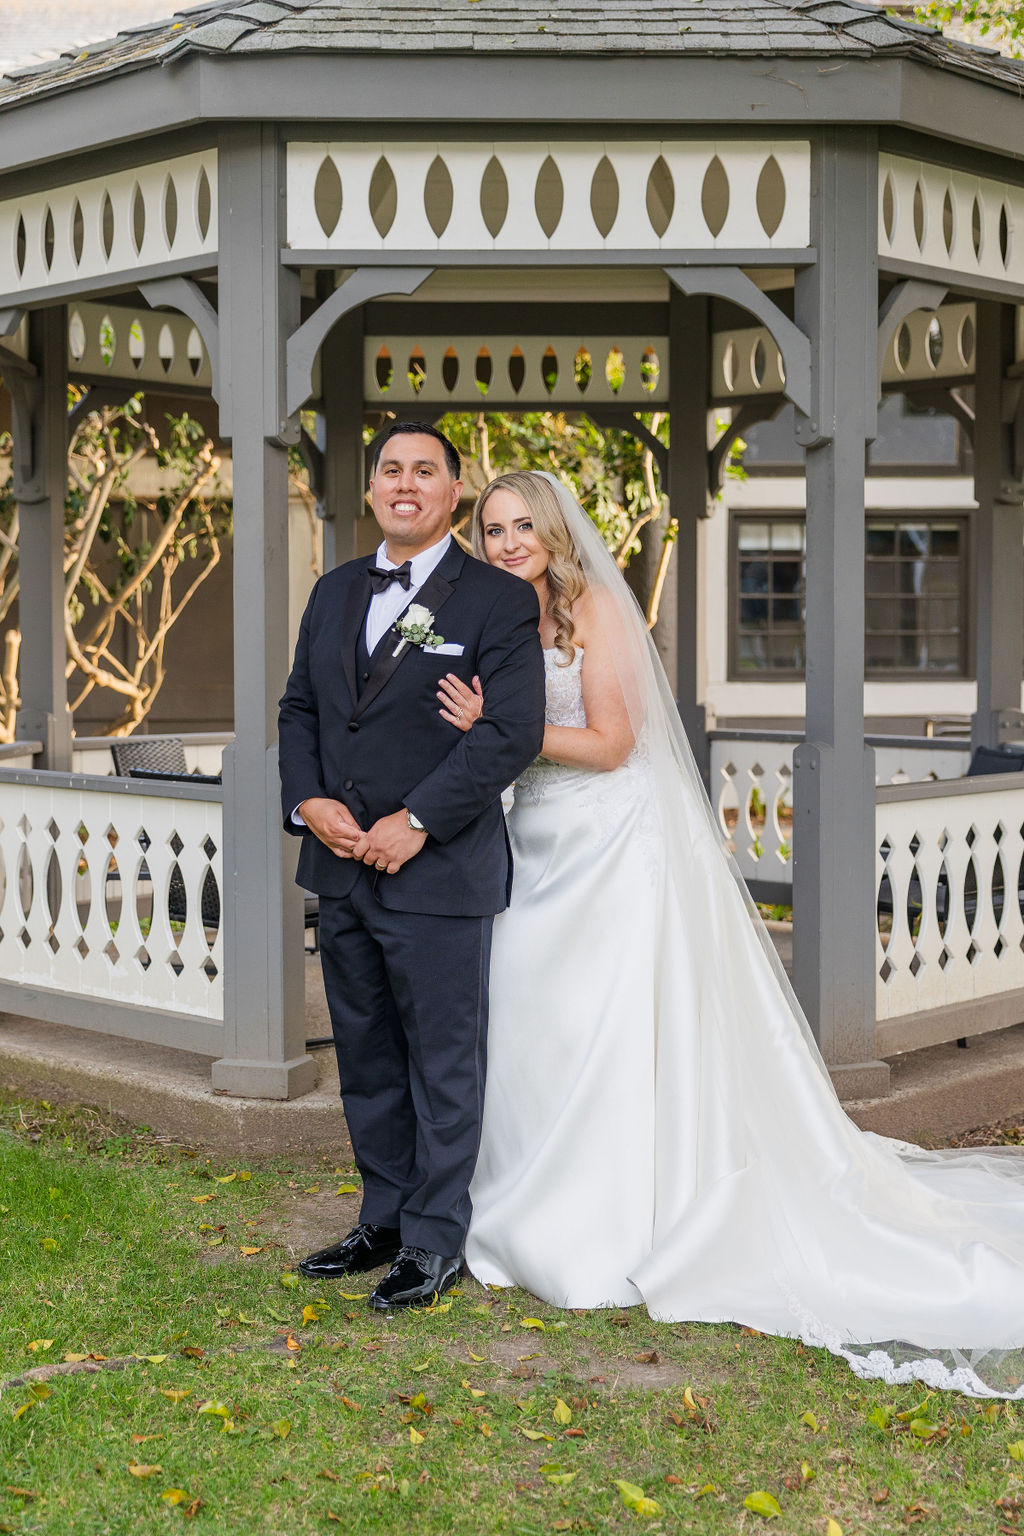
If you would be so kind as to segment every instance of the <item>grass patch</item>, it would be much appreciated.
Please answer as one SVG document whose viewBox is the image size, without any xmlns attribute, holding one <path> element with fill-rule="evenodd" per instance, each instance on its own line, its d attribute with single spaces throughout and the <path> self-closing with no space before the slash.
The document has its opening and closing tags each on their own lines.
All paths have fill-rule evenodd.
<svg viewBox="0 0 1024 1536">
<path fill-rule="evenodd" d="M 146 1536 L 180 1526 L 222 1530 L 462 1533 L 637 1530 L 717 1533 L 770 1528 L 793 1536 L 861 1532 L 991 1533 L 1015 1530 L 1022 1497 L 1024 1410 L 865 1384 L 827 1354 L 735 1328 L 652 1324 L 643 1311 L 562 1313 L 519 1292 L 491 1294 L 469 1280 L 437 1310 L 380 1320 L 365 1309 L 366 1283 L 317 1289 L 293 1268 L 311 1210 L 326 1241 L 348 1225 L 357 1196 L 334 1192 L 357 1181 L 349 1168 L 224 1162 L 109 1125 L 97 1114 L 8 1101 L 0 1105 L 0 1276 L 5 1304 L 0 1354 L 0 1531 Z M 781 1513 L 761 1516 L 744 1502 L 756 1493 L 771 1495 Z M 659 1507 L 629 1504 L 616 1483 L 632 1484 Z"/>
</svg>

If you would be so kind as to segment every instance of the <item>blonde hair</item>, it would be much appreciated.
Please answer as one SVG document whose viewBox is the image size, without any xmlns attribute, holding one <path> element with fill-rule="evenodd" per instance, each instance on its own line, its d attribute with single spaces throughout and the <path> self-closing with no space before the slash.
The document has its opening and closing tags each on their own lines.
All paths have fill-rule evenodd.
<svg viewBox="0 0 1024 1536">
<path fill-rule="evenodd" d="M 516 471 L 500 476 L 491 482 L 480 495 L 473 510 L 472 543 L 474 555 L 481 560 L 486 560 L 483 533 L 483 512 L 490 497 L 496 490 L 507 490 L 522 501 L 530 517 L 537 539 L 549 556 L 546 579 L 549 594 L 545 611 L 555 622 L 555 647 L 559 653 L 561 666 L 571 664 L 575 653 L 573 640 L 575 628 L 572 616 L 572 606 L 587 588 L 578 551 L 561 510 L 556 491 L 542 476 L 530 472 Z"/>
</svg>

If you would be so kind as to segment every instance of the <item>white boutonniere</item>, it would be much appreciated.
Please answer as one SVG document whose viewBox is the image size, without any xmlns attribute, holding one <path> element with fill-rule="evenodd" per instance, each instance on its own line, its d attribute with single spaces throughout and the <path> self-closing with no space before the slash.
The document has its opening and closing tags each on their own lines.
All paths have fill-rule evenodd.
<svg viewBox="0 0 1024 1536">
<path fill-rule="evenodd" d="M 394 630 L 401 638 L 393 653 L 396 658 L 409 643 L 424 649 L 434 647 L 444 644 L 444 637 L 433 632 L 434 614 L 423 605 L 412 603 L 394 624 Z"/>
</svg>

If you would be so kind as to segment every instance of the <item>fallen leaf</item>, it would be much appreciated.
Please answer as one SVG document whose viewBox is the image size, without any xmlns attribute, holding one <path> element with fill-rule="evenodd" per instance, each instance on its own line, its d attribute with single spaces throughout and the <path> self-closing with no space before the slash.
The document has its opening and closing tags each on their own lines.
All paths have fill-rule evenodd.
<svg viewBox="0 0 1024 1536">
<path fill-rule="evenodd" d="M 466 1352 L 468 1352 L 470 1359 L 476 1362 L 483 1362 L 486 1358 L 485 1356 L 477 1355 L 470 1349 Z M 413 1367 L 413 1369 L 421 1369 L 421 1367 Z"/>
<path fill-rule="evenodd" d="M 252 1177 L 251 1171 L 243 1170 L 239 1170 L 237 1176 L 240 1181 L 249 1181 Z"/>
<path fill-rule="evenodd" d="M 642 1352 L 636 1355 L 635 1359 L 637 1363 L 655 1365 L 660 1364 L 661 1358 L 657 1350 L 653 1349 L 651 1350 Z"/>
<path fill-rule="evenodd" d="M 805 1485 L 814 1479 L 816 1475 L 815 1471 L 807 1461 L 801 1462 L 801 1482 Z"/>
<path fill-rule="evenodd" d="M 1018 1441 L 1008 1445 L 1007 1450 L 1010 1457 L 1016 1461 L 1024 1461 L 1024 1441 Z"/>
<path fill-rule="evenodd" d="M 216 1400 L 210 1399 L 201 1401 L 196 1408 L 196 1414 L 216 1416 L 227 1419 L 230 1415 L 230 1409 L 223 1403 Z"/>
<path fill-rule="evenodd" d="M 480 1398 L 486 1395 L 485 1390 L 472 1387 L 468 1379 L 462 1379 L 460 1383 L 462 1389 L 468 1391 L 471 1396 L 475 1398 Z"/>
<path fill-rule="evenodd" d="M 342 1292 L 338 1293 L 341 1298 L 347 1301 L 357 1301 L 367 1299 L 369 1293 L 348 1293 Z"/>
<path fill-rule="evenodd" d="M 524 1318 L 522 1321 L 522 1327 L 528 1329 L 535 1329 L 541 1331 L 546 1331 L 547 1324 L 542 1320 L 534 1318 Z"/>
<path fill-rule="evenodd" d="M 342 1481 L 341 1477 L 336 1473 L 328 1469 L 322 1469 L 316 1474 L 319 1478 L 338 1483 Z"/>
<path fill-rule="evenodd" d="M 174 1389 L 160 1389 L 163 1395 L 174 1404 L 180 1403 L 191 1395 L 190 1391 Z"/>
<path fill-rule="evenodd" d="M 867 1416 L 869 1422 L 883 1430 L 889 1429 L 893 1415 L 893 1409 L 888 1405 L 874 1405 Z"/>
<path fill-rule="evenodd" d="M 359 1186 L 352 1183 L 343 1183 L 336 1189 L 335 1194 L 338 1196 L 359 1193 Z"/>
<path fill-rule="evenodd" d="M 40 1246 L 46 1251 L 52 1252 L 57 1250 L 58 1246 L 56 1240 L 51 1237 L 45 1237 L 40 1240 Z"/>
<path fill-rule="evenodd" d="M 527 1438 L 533 1441 L 543 1440 L 550 1443 L 553 1442 L 553 1436 L 536 1430 L 531 1429 L 523 1425 L 518 1426 L 521 1433 Z"/>
<path fill-rule="evenodd" d="M 568 1425 L 572 1419 L 572 1413 L 570 1408 L 561 1398 L 557 1398 L 552 1414 L 552 1416 L 556 1423 L 562 1426 Z"/>
<path fill-rule="evenodd" d="M 127 1469 L 132 1476 L 141 1479 L 145 1479 L 157 1473 L 162 1471 L 162 1466 L 158 1464 L 141 1464 L 133 1461 L 128 1464 Z"/>
<path fill-rule="evenodd" d="M 192 1203 L 207 1203 L 215 1198 L 215 1192 L 191 1197 Z"/>
<path fill-rule="evenodd" d="M 285 1340 L 286 1347 L 289 1351 L 296 1352 L 300 1351 L 302 1347 L 298 1340 L 295 1338 L 293 1333 L 289 1332 Z"/>
<path fill-rule="evenodd" d="M 72 1352 L 65 1352 L 62 1358 L 65 1363 L 71 1363 L 76 1364 L 85 1362 L 90 1358 L 88 1354 Z"/>
<path fill-rule="evenodd" d="M 160 1497 L 170 1505 L 175 1506 L 185 1501 L 189 1496 L 185 1490 L 178 1488 L 170 1488 L 162 1492 Z"/>
<path fill-rule="evenodd" d="M 636 1513 L 645 1516 L 650 1516 L 662 1513 L 661 1506 L 654 1500 L 646 1496 L 641 1488 L 629 1482 L 621 1480 L 615 1480 L 615 1484 L 625 1505 Z"/>
<path fill-rule="evenodd" d="M 248 1257 L 256 1255 L 265 1251 L 263 1246 L 242 1245 L 239 1250 L 242 1256 Z"/>
<path fill-rule="evenodd" d="M 131 1434 L 131 1442 L 134 1444 L 142 1444 L 155 1439 L 164 1438 L 163 1434 L 136 1434 Z"/>
<path fill-rule="evenodd" d="M 410 1444 L 415 1445 L 422 1444 L 425 1438 L 424 1434 L 418 1431 L 412 1426 L 409 1427 L 409 1438 Z"/>
<path fill-rule="evenodd" d="M 221 1185 L 236 1181 L 237 1173 L 233 1172 L 224 1176 L 214 1176 L 214 1181 Z"/>
<path fill-rule="evenodd" d="M 933 1421 L 921 1418 L 911 1420 L 908 1427 L 911 1433 L 919 1439 L 928 1440 L 938 1436 L 944 1438 L 946 1433 L 940 1425 Z"/>
<path fill-rule="evenodd" d="M 286 1439 L 291 1431 L 291 1422 L 286 1418 L 282 1418 L 272 1423 L 270 1427 L 274 1435 L 282 1439 Z"/>
<path fill-rule="evenodd" d="M 712 1483 L 705 1483 L 694 1495 L 695 1501 L 712 1494 L 717 1494 L 717 1487 Z"/>
<path fill-rule="evenodd" d="M 492 1429 L 489 1423 L 484 1422 L 479 1425 L 479 1430 L 482 1435 L 488 1438 L 492 1437 Z"/>
<path fill-rule="evenodd" d="M 286 1271 L 281 1274 L 279 1283 L 284 1287 L 290 1289 L 299 1287 L 299 1277 L 297 1273 L 290 1271 Z"/>
<path fill-rule="evenodd" d="M 575 1427 L 564 1430 L 564 1438 L 586 1438 L 586 1431 L 579 1427 Z"/>
<path fill-rule="evenodd" d="M 826 1536 L 843 1536 L 843 1531 L 839 1524 L 833 1518 L 829 1517 L 827 1521 L 826 1532 Z"/>
<path fill-rule="evenodd" d="M 197 1495 L 186 1507 L 183 1512 L 186 1518 L 194 1518 L 198 1512 L 202 1504 L 201 1498 Z"/>
<path fill-rule="evenodd" d="M 781 1516 L 781 1509 L 776 1499 L 770 1494 L 762 1490 L 755 1490 L 744 1499 L 744 1506 L 754 1513 L 767 1519 Z"/>
<path fill-rule="evenodd" d="M 800 1417 L 799 1422 L 809 1428 L 814 1435 L 818 1432 L 818 1425 L 815 1414 L 810 1411 L 805 1411 Z"/>
<path fill-rule="evenodd" d="M 318 1310 L 315 1306 L 306 1304 L 303 1309 L 301 1326 L 306 1327 L 319 1320 L 320 1314 Z"/>
<path fill-rule="evenodd" d="M 361 1411 L 361 1405 L 347 1396 L 341 1398 L 342 1405 L 350 1412 L 357 1412 Z"/>
<path fill-rule="evenodd" d="M 12 1417 L 15 1421 L 21 1418 L 34 1403 L 30 1400 L 23 1403 L 12 1411 Z"/>
<path fill-rule="evenodd" d="M 187 1346 L 181 1349 L 180 1354 L 187 1358 L 199 1360 L 205 1358 L 205 1352 L 202 1348 L 195 1346 Z"/>
<path fill-rule="evenodd" d="M 886 1486 L 875 1491 L 872 1495 L 872 1500 L 876 1505 L 880 1505 L 886 1503 L 890 1496 L 890 1489 Z"/>
<path fill-rule="evenodd" d="M 36 1492 L 20 1486 L 10 1485 L 6 1485 L 5 1491 L 9 1494 L 16 1497 L 31 1498 L 38 1498 L 40 1495 Z"/>
<path fill-rule="evenodd" d="M 54 1339 L 37 1339 L 28 1342 L 26 1346 L 27 1350 L 34 1353 L 47 1351 L 54 1343 Z"/>
<path fill-rule="evenodd" d="M 665 1478 L 665 1483 L 671 1485 L 682 1485 L 684 1480 L 674 1474 L 667 1474 Z"/>
<path fill-rule="evenodd" d="M 155 1365 L 162 1364 L 167 1360 L 168 1356 L 164 1354 L 156 1355 L 137 1355 L 136 1359 Z"/>
</svg>

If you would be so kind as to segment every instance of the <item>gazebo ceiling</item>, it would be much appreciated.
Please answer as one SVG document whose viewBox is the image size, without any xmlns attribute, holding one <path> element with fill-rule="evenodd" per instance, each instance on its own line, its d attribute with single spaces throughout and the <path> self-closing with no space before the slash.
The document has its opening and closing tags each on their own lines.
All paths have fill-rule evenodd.
<svg viewBox="0 0 1024 1536">
<path fill-rule="evenodd" d="M 60 59 L 12 72 L 0 85 L 0 108 L 197 55 L 250 57 L 271 54 L 418 54 L 606 57 L 610 56 L 843 58 L 854 61 L 896 56 L 1019 91 L 1024 81 L 1024 65 L 988 49 L 969 46 L 855 0 L 556 0 L 541 4 L 503 0 L 339 0 L 217 0 L 132 29 Z"/>
</svg>

